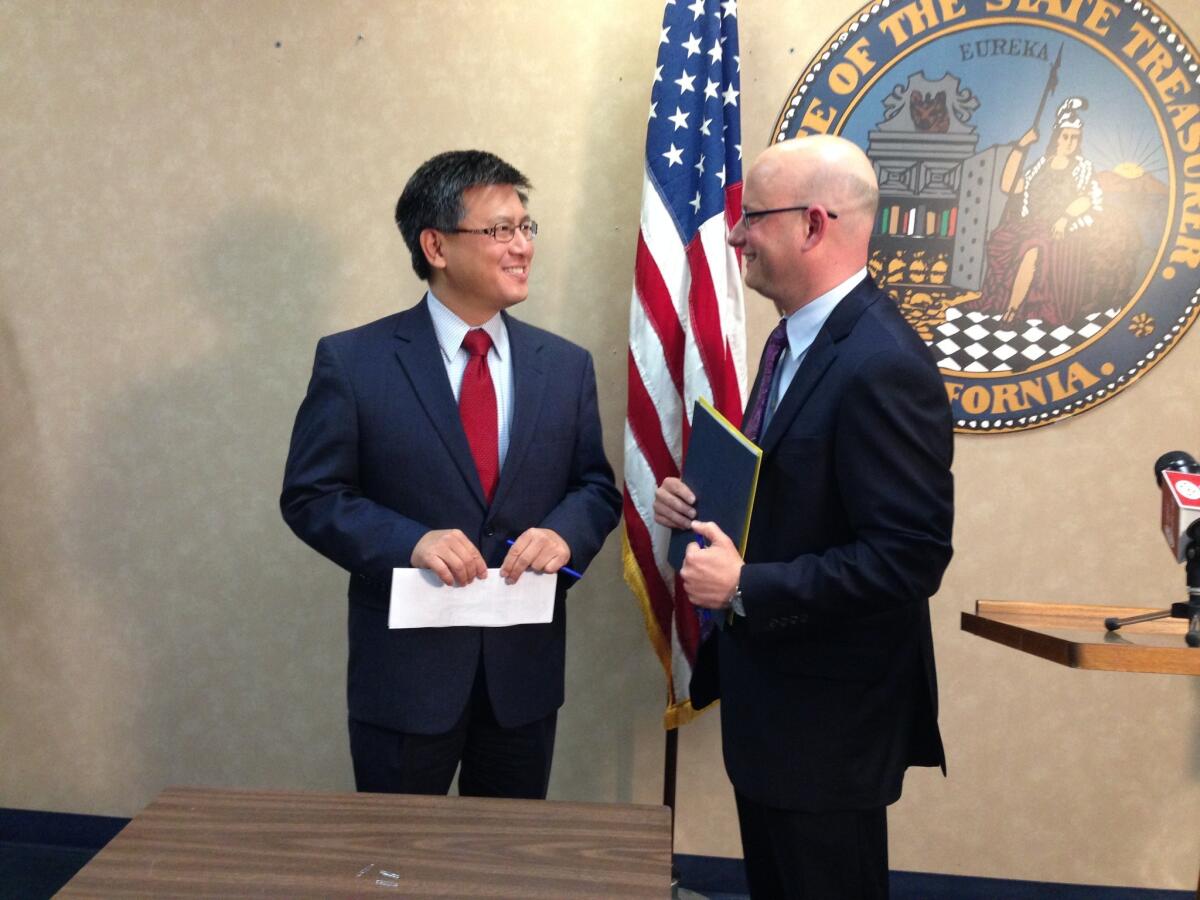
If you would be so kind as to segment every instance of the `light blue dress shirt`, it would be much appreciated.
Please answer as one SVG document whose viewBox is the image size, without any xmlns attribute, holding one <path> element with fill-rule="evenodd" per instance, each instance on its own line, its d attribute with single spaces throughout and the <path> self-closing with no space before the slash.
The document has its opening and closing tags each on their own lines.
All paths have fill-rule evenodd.
<svg viewBox="0 0 1200 900">
<path fill-rule="evenodd" d="M 511 354 L 507 331 L 502 316 L 498 313 L 480 327 L 492 338 L 492 346 L 488 354 L 488 365 L 497 399 L 499 465 L 502 471 L 508 448 L 513 411 L 513 383 Z M 427 294 L 429 311 L 448 377 L 456 403 L 459 399 L 462 379 L 470 355 L 462 345 L 463 338 L 472 328 L 447 307 L 429 290 Z"/>
<path fill-rule="evenodd" d="M 772 416 L 795 376 L 808 351 L 820 330 L 837 305 L 868 274 L 865 267 L 846 280 L 803 306 L 788 316 L 786 329 L 788 345 L 781 355 L 768 398 L 761 434 L 765 434 Z"/>
</svg>

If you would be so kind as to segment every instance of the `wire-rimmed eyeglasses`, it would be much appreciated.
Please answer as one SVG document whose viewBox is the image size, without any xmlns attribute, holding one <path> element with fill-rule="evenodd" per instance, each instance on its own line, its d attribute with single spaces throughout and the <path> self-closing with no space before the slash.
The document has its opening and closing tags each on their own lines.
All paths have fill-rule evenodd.
<svg viewBox="0 0 1200 900">
<path fill-rule="evenodd" d="M 490 227 L 474 229 L 464 228 L 452 228 L 453 233 L 477 234 L 490 236 L 493 240 L 503 243 L 511 242 L 518 230 L 526 240 L 532 241 L 538 232 L 538 224 L 532 220 L 528 220 L 516 225 L 509 223 L 498 223 Z"/>
</svg>

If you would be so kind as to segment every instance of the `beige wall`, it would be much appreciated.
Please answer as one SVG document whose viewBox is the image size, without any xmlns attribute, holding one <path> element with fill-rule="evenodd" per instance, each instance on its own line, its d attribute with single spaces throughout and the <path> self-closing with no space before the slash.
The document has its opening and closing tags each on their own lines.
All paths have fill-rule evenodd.
<svg viewBox="0 0 1200 900">
<path fill-rule="evenodd" d="M 384 315 L 418 298 L 390 210 L 413 166 L 442 148 L 485 146 L 516 162 L 537 184 L 532 207 L 543 226 L 531 299 L 520 314 L 580 342 L 596 354 L 608 453 L 619 468 L 627 320 L 648 88 L 662 7 L 648 0 L 573 5 L 559 2 L 156 2 L 4 0 L 0 15 L 0 527 L 0 806 L 131 815 L 168 783 L 350 789 L 344 721 L 344 575 L 289 534 L 275 506 L 289 431 L 318 335 Z M 1200 791 L 1200 680 L 1071 671 L 961 634 L 957 618 L 978 597 L 1158 605 L 1179 598 L 1183 575 L 1162 546 L 1149 464 L 1163 449 L 1200 449 L 1196 394 L 1200 336 L 1190 336 L 1145 379 L 1093 412 L 1035 433 L 958 439 L 958 555 L 933 606 L 950 777 L 916 769 L 892 815 L 892 865 L 900 869 L 1177 888 L 1195 885 Z M 663 683 L 634 605 L 620 578 L 615 536 L 571 601 L 568 689 L 552 786 L 555 799 L 656 802 L 661 793 Z M 743 0 L 740 10 L 746 155 L 762 149 L 795 77 L 854 4 Z M 682 731 L 678 850 L 736 857 L 739 849 L 731 795 L 722 773 L 715 715 Z M 1200 40 L 1200 10 L 1184 0 L 1162 2 L 1188 33 Z M 771 318 L 765 301 L 750 296 L 751 347 L 760 347 Z"/>
</svg>

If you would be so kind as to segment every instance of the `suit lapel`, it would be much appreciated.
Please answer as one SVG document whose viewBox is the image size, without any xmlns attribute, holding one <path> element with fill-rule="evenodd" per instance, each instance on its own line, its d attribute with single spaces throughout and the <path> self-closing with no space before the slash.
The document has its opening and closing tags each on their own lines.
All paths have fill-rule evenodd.
<svg viewBox="0 0 1200 900">
<path fill-rule="evenodd" d="M 837 305 L 818 333 L 772 417 L 760 443 L 764 453 L 771 451 L 783 436 L 838 354 L 837 344 L 848 334 L 859 317 L 880 296 L 869 275 L 851 290 Z"/>
<path fill-rule="evenodd" d="M 486 508 L 487 504 L 465 434 L 428 309 L 427 301 L 423 299 L 418 305 L 401 314 L 395 334 L 397 341 L 397 357 L 413 387 L 415 396 L 438 433 L 450 456 L 479 503 Z"/>
<path fill-rule="evenodd" d="M 543 342 L 537 331 L 505 314 L 503 316 L 507 331 L 512 361 L 513 389 L 513 418 L 509 434 L 509 443 L 493 502 L 496 506 L 504 500 L 512 485 L 522 462 L 536 433 L 546 379 L 542 356 Z"/>
</svg>

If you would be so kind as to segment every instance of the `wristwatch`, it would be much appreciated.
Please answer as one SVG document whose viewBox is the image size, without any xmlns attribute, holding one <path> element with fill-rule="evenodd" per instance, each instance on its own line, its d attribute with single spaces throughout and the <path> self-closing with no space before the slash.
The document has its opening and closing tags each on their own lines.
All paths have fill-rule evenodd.
<svg viewBox="0 0 1200 900">
<path fill-rule="evenodd" d="M 746 616 L 744 605 L 742 590 L 739 583 L 730 599 L 730 607 L 733 615 L 744 617 Z"/>
</svg>

